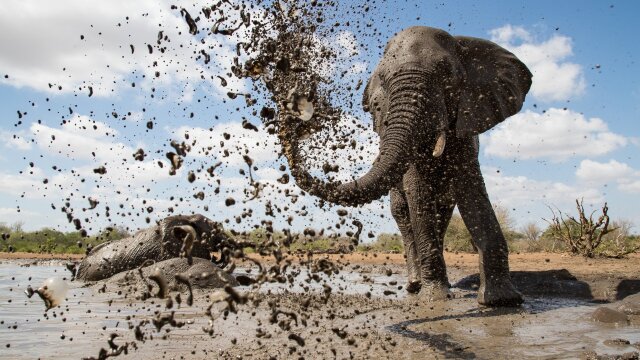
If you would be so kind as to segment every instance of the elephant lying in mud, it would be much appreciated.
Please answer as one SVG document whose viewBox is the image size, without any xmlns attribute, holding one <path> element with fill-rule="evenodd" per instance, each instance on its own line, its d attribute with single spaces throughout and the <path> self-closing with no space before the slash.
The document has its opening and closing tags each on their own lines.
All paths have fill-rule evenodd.
<svg viewBox="0 0 640 360">
<path fill-rule="evenodd" d="M 91 250 L 75 269 L 75 279 L 90 282 L 107 279 L 122 283 L 129 279 L 127 274 L 131 274 L 128 270 L 140 269 L 142 274 L 157 282 L 164 281 L 164 286 L 173 286 L 175 281 L 186 277 L 191 285 L 203 287 L 221 287 L 226 284 L 237 285 L 237 281 L 215 264 L 210 252 L 217 250 L 217 245 L 226 238 L 221 226 L 200 214 L 187 216 L 181 215 L 166 217 L 155 226 L 141 230 L 131 237 L 104 243 Z"/>
<path fill-rule="evenodd" d="M 186 300 L 188 304 L 192 301 L 192 289 L 197 288 L 203 289 L 220 288 L 227 286 L 238 286 L 239 284 L 235 277 L 229 274 L 210 261 L 202 258 L 193 258 L 191 263 L 185 258 L 177 257 L 151 264 L 132 271 L 124 271 L 104 280 L 94 283 L 94 287 L 101 291 L 114 290 L 124 290 L 129 294 L 141 294 L 143 299 L 153 296 L 164 299 L 172 291 L 180 291 L 189 290 L 189 296 Z M 158 288 L 151 295 L 152 288 L 151 283 Z"/>
<path fill-rule="evenodd" d="M 304 190 L 327 201 L 345 206 L 356 206 L 371 202 L 390 192 L 392 213 L 402 234 L 405 245 L 409 274 L 408 291 L 420 291 L 420 296 L 429 301 L 448 297 L 449 285 L 443 254 L 443 237 L 456 205 L 480 255 L 480 283 L 478 303 L 491 306 L 517 306 L 524 300 L 510 281 L 507 246 L 488 196 L 478 160 L 478 136 L 520 110 L 531 85 L 531 73 L 515 55 L 488 40 L 459 36 L 454 37 L 442 30 L 418 26 L 399 32 L 388 42 L 381 60 L 372 74 L 364 92 L 363 107 L 373 115 L 374 129 L 380 136 L 379 153 L 370 170 L 360 178 L 346 183 L 326 182 L 312 176 L 304 167 L 306 154 L 299 149 L 298 139 L 285 125 L 280 128 L 280 137 L 296 183 Z M 281 109 L 283 124 L 294 123 L 286 109 Z M 297 127 L 304 127 L 313 122 L 299 118 Z"/>
</svg>

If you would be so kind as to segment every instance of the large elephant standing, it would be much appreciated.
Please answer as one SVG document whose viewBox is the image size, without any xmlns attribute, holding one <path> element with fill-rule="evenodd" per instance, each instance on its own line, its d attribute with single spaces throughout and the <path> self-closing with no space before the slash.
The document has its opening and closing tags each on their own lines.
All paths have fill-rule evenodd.
<svg viewBox="0 0 640 360">
<path fill-rule="evenodd" d="M 520 110 L 531 84 L 531 72 L 512 53 L 489 41 L 468 37 L 454 37 L 442 30 L 426 27 L 412 27 L 395 35 L 387 44 L 382 59 L 373 73 L 364 92 L 363 105 L 373 116 L 375 130 L 380 136 L 379 153 L 369 172 L 357 180 L 345 183 L 326 183 L 312 177 L 302 165 L 304 161 L 296 138 L 281 129 L 281 139 L 294 177 L 301 188 L 328 201 L 348 206 L 356 206 L 375 200 L 390 192 L 392 213 L 404 238 L 409 272 L 408 290 L 416 291 L 421 286 L 420 295 L 428 300 L 445 298 L 448 294 L 449 285 L 443 254 L 443 237 L 456 204 L 479 253 L 481 283 L 478 296 L 478 303 L 491 306 L 517 306 L 524 300 L 510 280 L 507 245 L 488 197 L 478 159 L 478 134 L 484 132 Z"/>
</svg>

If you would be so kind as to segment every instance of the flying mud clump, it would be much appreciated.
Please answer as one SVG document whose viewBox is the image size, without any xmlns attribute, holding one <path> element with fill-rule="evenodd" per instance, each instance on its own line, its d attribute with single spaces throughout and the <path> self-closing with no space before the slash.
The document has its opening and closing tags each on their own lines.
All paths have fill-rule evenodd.
<svg viewBox="0 0 640 360">
<path fill-rule="evenodd" d="M 313 1 L 307 4 L 275 1 L 271 4 L 272 8 L 263 12 L 245 10 L 244 6 L 223 8 L 225 2 L 203 9 L 204 16 L 214 22 L 211 33 L 228 36 L 239 30 L 246 30 L 246 37 L 236 45 L 236 55 L 232 60 L 231 72 L 240 79 L 250 79 L 253 89 L 252 94 L 227 93 L 231 100 L 244 95 L 248 107 L 254 106 L 257 102 L 254 96 L 262 95 L 270 102 L 260 109 L 259 114 L 268 132 L 278 135 L 293 176 L 304 190 L 313 186 L 299 149 L 299 141 L 307 139 L 312 134 L 328 129 L 335 129 L 343 113 L 333 105 L 332 95 L 338 87 L 327 68 L 339 60 L 335 50 L 322 40 L 323 36 L 333 32 L 334 25 L 324 25 L 323 12 L 334 11 L 337 5 Z M 191 23 L 194 19 L 185 16 L 185 21 Z M 237 17 L 237 22 L 227 21 Z M 216 20 L 215 15 L 221 15 Z M 190 24 L 190 30 L 195 26 Z M 319 146 L 327 144 L 313 144 Z"/>
</svg>

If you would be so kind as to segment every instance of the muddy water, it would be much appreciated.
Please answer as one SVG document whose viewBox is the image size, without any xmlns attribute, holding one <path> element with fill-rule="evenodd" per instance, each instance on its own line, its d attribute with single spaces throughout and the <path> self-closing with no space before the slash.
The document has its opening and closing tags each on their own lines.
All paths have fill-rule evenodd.
<svg viewBox="0 0 640 360">
<path fill-rule="evenodd" d="M 474 298 L 469 297 L 457 300 L 448 304 L 437 304 L 432 311 L 419 311 L 414 319 L 388 326 L 388 330 L 416 340 L 432 344 L 448 357 L 457 358 L 507 358 L 566 359 L 579 358 L 587 352 L 594 351 L 600 355 L 638 351 L 637 346 L 616 346 L 606 345 L 607 340 L 623 338 L 632 344 L 640 342 L 640 327 L 604 325 L 591 321 L 590 315 L 597 305 L 586 301 L 563 299 L 541 299 L 529 298 L 521 309 L 484 309 L 477 306 Z"/>
<path fill-rule="evenodd" d="M 46 279 L 52 277 L 69 277 L 70 273 L 58 261 L 44 262 L 32 265 L 25 261 L 0 262 L 0 338 L 2 349 L 0 358 L 15 359 L 54 358 L 78 358 L 97 355 L 101 347 L 108 348 L 107 341 L 111 333 L 118 333 L 115 344 L 123 344 L 134 339 L 128 325 L 130 320 L 152 318 L 154 311 L 164 310 L 164 303 L 151 299 L 133 306 L 125 297 L 114 290 L 107 293 L 100 293 L 77 282 L 69 282 L 70 288 L 62 305 L 46 312 L 42 300 L 36 295 L 28 299 L 24 292 L 29 284 L 35 289 Z M 208 323 L 202 316 L 208 304 L 204 301 L 196 301 L 193 307 L 183 307 L 175 312 L 181 320 L 191 322 L 182 328 L 170 330 L 173 341 L 158 341 L 153 344 L 154 352 L 191 354 L 191 349 L 182 348 L 176 352 L 175 340 L 183 339 L 190 343 L 211 342 L 210 337 L 199 330 Z M 330 282 L 335 291 L 364 294 L 369 292 L 376 296 L 383 296 L 384 291 L 389 289 L 389 282 L 401 283 L 401 277 L 396 273 L 391 275 L 379 274 L 346 273 L 337 277 Z M 303 279 L 307 277 L 307 272 L 301 272 L 293 286 L 286 288 L 282 285 L 270 284 L 264 285 L 261 291 L 274 293 L 299 293 L 322 290 L 322 286 L 317 283 L 306 283 Z M 249 331 L 255 332 L 255 322 L 245 318 L 245 324 L 235 324 L 234 328 L 225 330 L 225 341 L 218 348 L 231 347 L 230 339 L 241 337 Z M 255 269 L 241 269 L 237 273 L 256 273 Z M 396 288 L 397 294 L 393 297 L 402 297 L 404 293 Z M 151 355 L 144 348 L 146 344 L 140 344 L 144 354 Z M 156 331 L 149 326 L 149 331 Z M 134 351 L 130 356 L 141 351 Z M 239 287 L 245 291 L 249 288 Z"/>
<path fill-rule="evenodd" d="M 585 300 L 554 298 L 527 298 L 526 304 L 520 309 L 489 309 L 477 307 L 474 292 L 454 289 L 454 299 L 447 302 L 425 304 L 397 287 L 403 285 L 402 267 L 392 267 L 390 274 L 382 267 L 349 268 L 330 279 L 323 277 L 332 288 L 332 295 L 348 314 L 334 318 L 323 316 L 328 309 L 318 308 L 320 323 L 292 329 L 307 339 L 304 356 L 311 358 L 333 357 L 330 351 L 336 351 L 338 358 L 351 355 L 355 357 L 422 358 L 428 356 L 452 358 L 576 358 L 592 350 L 600 354 L 617 354 L 639 350 L 631 345 L 613 346 L 606 341 L 621 338 L 633 343 L 640 343 L 640 327 L 604 325 L 591 321 L 589 316 L 598 305 Z M 22 291 L 30 284 L 35 287 L 51 276 L 69 276 L 63 266 L 55 262 L 26 267 L 20 262 L 0 262 L 0 358 L 12 359 L 97 357 L 100 348 L 109 348 L 107 341 L 112 333 L 119 334 L 114 343 L 119 344 L 134 340 L 133 331 L 128 327 L 142 319 L 153 317 L 155 311 L 167 312 L 163 303 L 156 299 L 133 303 L 114 288 L 105 294 L 72 282 L 65 303 L 45 313 L 42 301 L 36 296 L 29 299 Z M 203 333 L 202 328 L 207 326 L 205 294 L 196 294 L 195 306 L 176 309 L 176 318 L 189 323 L 181 328 L 165 327 L 159 332 L 149 324 L 145 330 L 150 336 L 120 358 L 202 358 L 240 356 L 246 358 L 288 357 L 296 355 L 285 351 L 293 342 L 286 339 L 289 333 L 270 328 L 265 320 L 269 315 L 268 309 L 261 307 L 255 309 L 256 314 L 241 312 L 215 321 L 213 337 Z M 260 290 L 269 296 L 295 299 L 296 294 L 319 293 L 323 288 L 322 283 L 306 282 L 307 274 L 299 273 L 292 286 L 271 283 Z M 361 332 L 359 342 L 348 342 L 354 335 L 341 340 L 330 329 L 337 328 Z M 256 339 L 256 328 L 270 332 L 275 336 Z M 385 341 L 394 345 L 376 347 Z M 463 274 L 452 274 L 453 282 Z M 366 292 L 371 294 L 371 300 L 365 297 Z"/>
<path fill-rule="evenodd" d="M 61 264 L 24 266 L 14 263 L 1 263 L 0 268 L 0 319 L 2 323 L 0 332 L 3 350 L 0 356 L 8 358 L 76 358 L 89 355 L 86 349 L 95 347 L 97 343 L 102 343 L 108 334 L 102 328 L 126 331 L 118 322 L 123 320 L 126 315 L 126 308 L 119 312 L 114 308 L 107 305 L 108 297 L 103 294 L 92 294 L 92 290 L 79 288 L 77 283 L 70 283 L 70 289 L 62 306 L 53 309 L 46 313 L 43 301 L 36 295 L 28 299 L 24 291 L 29 284 L 35 289 L 46 279 L 53 276 L 68 277 L 69 273 Z"/>
</svg>

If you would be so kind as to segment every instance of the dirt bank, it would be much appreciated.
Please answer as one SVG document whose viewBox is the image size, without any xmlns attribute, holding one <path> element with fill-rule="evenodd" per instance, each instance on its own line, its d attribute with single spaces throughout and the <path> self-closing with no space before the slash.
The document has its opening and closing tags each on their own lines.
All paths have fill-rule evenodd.
<svg viewBox="0 0 640 360">
<path fill-rule="evenodd" d="M 0 260 L 26 259 L 32 259 L 37 260 L 41 259 L 46 260 L 78 260 L 84 257 L 84 254 L 57 254 L 39 253 L 17 252 L 0 252 Z"/>
<path fill-rule="evenodd" d="M 616 259 L 602 258 L 586 259 L 582 257 L 559 253 L 522 253 L 509 255 L 511 271 L 526 270 L 543 270 L 564 268 L 575 274 L 590 274 L 596 269 L 601 273 L 610 273 L 628 276 L 638 276 L 640 267 L 640 254 L 632 254 L 624 259 Z M 404 254 L 394 254 L 366 252 L 364 253 L 336 254 L 314 254 L 313 257 L 326 257 L 333 261 L 348 264 L 373 265 L 405 265 Z M 478 268 L 478 256 L 474 254 L 444 252 L 445 260 L 448 267 L 472 271 Z M 18 252 L 0 252 L 0 259 L 48 259 L 77 260 L 83 258 L 84 254 L 49 254 Z M 264 257 L 257 254 L 248 254 L 253 258 L 262 262 L 270 263 L 274 259 L 271 257 Z M 301 257 L 306 258 L 305 254 L 289 256 L 294 261 Z"/>
</svg>

